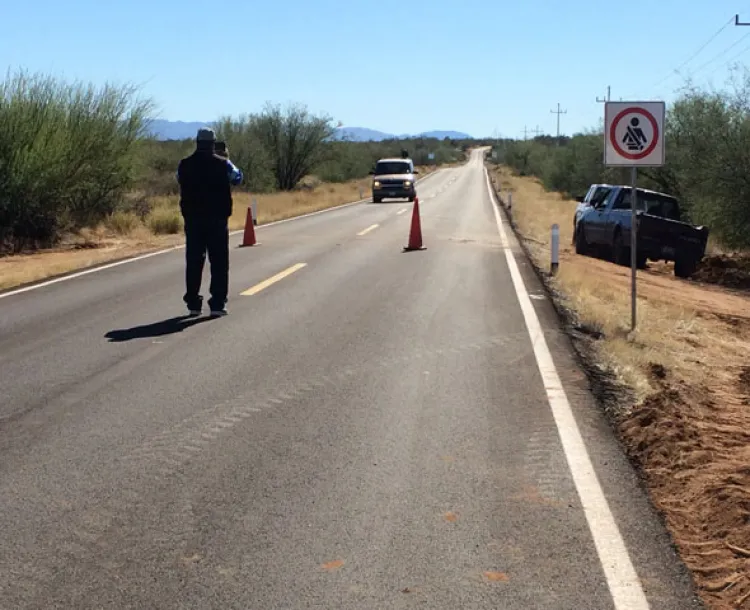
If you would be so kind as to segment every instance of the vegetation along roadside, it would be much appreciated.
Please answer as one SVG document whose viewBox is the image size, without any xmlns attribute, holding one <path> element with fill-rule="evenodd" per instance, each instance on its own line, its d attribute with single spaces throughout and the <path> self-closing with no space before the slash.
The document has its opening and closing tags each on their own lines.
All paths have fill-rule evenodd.
<svg viewBox="0 0 750 610">
<path fill-rule="evenodd" d="M 70 83 L 41 75 L 21 72 L 8 75 L 0 85 L 0 290 L 122 258 L 183 243 L 175 173 L 178 161 L 194 149 L 193 140 L 159 141 L 149 135 L 149 125 L 155 106 L 151 100 L 139 98 L 136 88 Z M 245 173 L 243 184 L 236 189 L 231 229 L 242 229 L 251 200 L 256 199 L 259 225 L 370 197 L 368 173 L 379 157 L 398 156 L 406 148 L 423 177 L 440 167 L 464 162 L 470 142 L 421 138 L 366 143 L 333 139 L 335 128 L 331 117 L 312 114 L 302 105 L 281 106 L 269 104 L 259 112 L 236 117 L 224 116 L 211 125 L 228 145 L 231 158 Z"/>
</svg>

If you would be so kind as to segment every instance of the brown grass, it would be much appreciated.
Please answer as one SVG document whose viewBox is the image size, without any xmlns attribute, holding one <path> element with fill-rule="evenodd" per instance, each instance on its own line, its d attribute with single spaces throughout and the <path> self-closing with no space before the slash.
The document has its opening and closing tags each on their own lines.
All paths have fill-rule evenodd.
<svg viewBox="0 0 750 610">
<path fill-rule="evenodd" d="M 602 260 L 575 255 L 571 242 L 573 214 L 577 203 L 548 192 L 535 179 L 521 178 L 504 168 L 493 171 L 493 181 L 505 200 L 508 187 L 513 189 L 512 216 L 537 265 L 545 271 L 549 266 L 550 229 L 553 222 L 560 226 L 560 267 L 557 276 L 548 280 L 566 306 L 577 313 L 583 324 L 603 332 L 603 338 L 595 343 L 594 356 L 635 391 L 636 404 L 624 405 L 617 419 L 627 451 L 644 472 L 655 505 L 662 511 L 686 565 L 692 570 L 701 597 L 709 608 L 749 607 L 750 593 L 750 382 L 750 367 L 746 363 L 750 340 L 750 299 L 745 292 L 715 285 L 750 286 L 750 271 L 740 278 L 729 276 L 725 254 L 713 255 L 692 281 L 674 278 L 671 265 L 650 263 L 648 269 L 638 271 L 638 329 L 630 335 L 630 270 Z"/>
<path fill-rule="evenodd" d="M 183 243 L 182 226 L 177 197 L 157 197 L 153 202 L 153 210 L 143 223 L 135 214 L 118 212 L 100 227 L 71 237 L 59 248 L 14 256 L 0 257 L 0 290 L 14 287 L 53 276 Z M 370 197 L 369 178 L 338 184 L 305 181 L 314 188 L 301 188 L 293 192 L 255 195 L 242 192 L 234 192 L 234 208 L 230 223 L 230 230 L 238 230 L 244 227 L 247 211 L 252 199 L 256 199 L 259 225 L 333 207 L 357 200 Z M 433 167 L 420 167 L 420 179 L 440 168 Z"/>
</svg>

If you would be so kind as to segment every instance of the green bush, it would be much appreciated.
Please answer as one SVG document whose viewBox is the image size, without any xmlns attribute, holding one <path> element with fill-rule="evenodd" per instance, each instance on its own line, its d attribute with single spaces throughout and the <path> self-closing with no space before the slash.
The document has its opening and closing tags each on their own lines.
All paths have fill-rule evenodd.
<svg viewBox="0 0 750 610">
<path fill-rule="evenodd" d="M 150 110 L 150 102 L 134 99 L 134 91 L 131 87 L 117 88 L 108 85 L 99 89 L 79 84 L 68 85 L 52 78 L 21 73 L 7 77 L 0 87 L 0 249 L 16 252 L 26 248 L 52 245 L 67 231 L 97 224 L 115 211 L 124 192 L 132 185 L 136 142 L 143 134 L 145 118 Z"/>
<path fill-rule="evenodd" d="M 194 151 L 195 140 L 159 141 L 147 135 L 151 102 L 137 98 L 134 88 L 63 83 L 51 77 L 21 73 L 8 75 L 0 87 L 0 254 L 53 245 L 68 233 L 103 222 L 118 234 L 127 234 L 142 223 L 158 234 L 180 232 L 179 209 L 163 202 L 180 193 L 175 174 L 180 160 Z M 405 148 L 417 165 L 443 164 L 465 159 L 469 142 L 420 138 L 374 142 L 356 142 L 332 140 L 334 131 L 330 117 L 313 115 L 301 104 L 285 108 L 269 104 L 260 113 L 222 118 L 214 125 L 218 137 L 227 141 L 231 158 L 246 174 L 240 189 L 260 193 L 297 189 L 304 179 L 340 182 L 364 178 L 380 157 L 399 156 Z"/>
</svg>

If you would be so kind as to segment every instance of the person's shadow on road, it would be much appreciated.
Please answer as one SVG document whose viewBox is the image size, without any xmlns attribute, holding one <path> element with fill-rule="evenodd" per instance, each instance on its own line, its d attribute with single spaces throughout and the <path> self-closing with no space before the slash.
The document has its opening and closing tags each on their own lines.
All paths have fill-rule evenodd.
<svg viewBox="0 0 750 610">
<path fill-rule="evenodd" d="M 212 319 L 209 317 L 195 317 L 186 315 L 168 319 L 150 324 L 137 326 L 126 329 L 119 329 L 110 331 L 104 335 L 111 342 L 122 342 L 142 338 L 157 337 L 181 332 L 187 328 Z"/>
</svg>

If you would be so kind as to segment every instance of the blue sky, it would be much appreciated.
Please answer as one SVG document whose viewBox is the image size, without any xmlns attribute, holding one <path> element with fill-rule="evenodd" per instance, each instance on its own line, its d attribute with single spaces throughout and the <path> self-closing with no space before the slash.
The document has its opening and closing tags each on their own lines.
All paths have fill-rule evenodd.
<svg viewBox="0 0 750 610">
<path fill-rule="evenodd" d="M 612 99 L 671 99 L 682 78 L 671 75 L 738 12 L 741 20 L 750 22 L 750 0 L 731 2 L 727 0 L 631 0 L 626 3 L 598 0 L 540 1 L 461 0 L 350 2 L 336 0 L 217 3 L 193 0 L 85 0 L 8 2 L 2 9 L 3 34 L 0 38 L 0 67 L 53 73 L 62 77 L 97 82 L 137 83 L 158 105 L 160 119 L 210 121 L 221 115 L 257 111 L 267 102 L 304 102 L 313 112 L 324 112 L 348 126 L 362 126 L 397 133 L 441 129 L 463 130 L 474 136 L 522 137 L 525 126 L 554 134 L 557 116 L 549 112 L 562 104 L 561 132 L 567 134 L 596 126 L 603 114 L 603 105 L 596 102 L 612 86 Z M 696 83 L 723 87 L 731 61 L 750 61 L 750 28 L 731 24 L 681 70 L 693 76 Z"/>
</svg>

